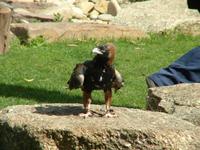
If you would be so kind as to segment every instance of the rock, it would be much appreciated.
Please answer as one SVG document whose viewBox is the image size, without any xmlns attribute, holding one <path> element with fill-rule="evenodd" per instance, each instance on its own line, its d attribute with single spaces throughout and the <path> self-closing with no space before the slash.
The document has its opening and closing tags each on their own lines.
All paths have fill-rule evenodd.
<svg viewBox="0 0 200 150">
<path fill-rule="evenodd" d="M 89 15 L 88 14 L 94 7 L 94 3 L 90 2 L 81 2 L 76 5 L 82 10 L 85 15 Z"/>
<path fill-rule="evenodd" d="M 72 7 L 72 14 L 73 18 L 82 19 L 88 18 L 87 17 L 81 9 L 77 7 Z"/>
<path fill-rule="evenodd" d="M 186 120 L 196 125 L 200 126 L 200 93 L 199 91 L 200 87 L 200 83 L 195 83 L 197 84 L 180 84 L 172 86 L 168 86 L 151 88 L 149 90 L 147 101 L 147 105 L 149 110 L 156 111 L 160 111 L 171 114 L 179 118 Z"/>
<path fill-rule="evenodd" d="M 23 41 L 28 41 L 42 35 L 43 37 L 49 41 L 54 41 L 62 39 L 89 39 L 93 38 L 97 39 L 118 38 L 129 38 L 133 39 L 138 38 L 143 38 L 148 36 L 143 32 L 132 27 L 123 26 L 115 25 L 95 24 L 93 23 L 74 23 L 58 22 L 54 23 L 48 22 L 50 23 L 40 23 L 20 24 L 11 24 L 11 31 L 18 37 Z"/>
<path fill-rule="evenodd" d="M 24 2 L 22 3 L 13 3 L 15 14 L 14 19 L 17 18 L 17 19 L 21 17 L 20 16 L 24 19 L 35 18 L 43 22 L 43 21 L 49 21 L 56 20 L 56 15 L 54 14 L 59 14 L 63 21 L 70 20 L 68 19 L 72 18 L 72 7 L 73 5 L 64 1 L 56 0 L 53 2 L 55 3 L 49 3 L 50 0 L 48 0 L 48 3 L 44 3 L 41 5 L 40 5 L 37 3 Z M 44 17 L 44 20 L 43 19 Z"/>
<path fill-rule="evenodd" d="M 63 21 L 64 21 L 68 20 L 74 16 L 78 16 L 80 19 L 83 15 L 84 16 L 83 12 L 78 11 L 74 9 L 73 10 L 73 5 L 66 3 L 62 3 L 56 6 L 49 7 L 41 10 L 38 10 L 37 13 L 44 14 L 52 17 L 55 18 L 55 14 L 60 14 L 61 17 L 63 17 Z"/>
<path fill-rule="evenodd" d="M 95 4 L 94 8 L 99 12 L 104 14 L 107 13 L 108 7 L 109 2 L 105 0 L 100 0 Z"/>
<path fill-rule="evenodd" d="M 21 8 L 15 8 L 14 11 L 14 13 L 16 13 L 20 15 L 24 15 L 32 13 L 31 12 L 25 9 Z"/>
<path fill-rule="evenodd" d="M 108 9 L 107 13 L 113 15 L 113 16 L 117 16 L 118 12 L 122 9 L 121 8 L 118 3 L 117 0 L 111 0 L 108 5 Z"/>
<path fill-rule="evenodd" d="M 43 22 L 46 21 L 53 21 L 54 17 L 53 19 L 53 16 L 41 14 L 37 13 L 38 14 L 34 13 L 33 13 L 25 9 L 21 8 L 18 8 L 14 9 L 14 15 L 13 15 L 15 20 L 24 20 L 34 18 Z M 27 19 L 24 19 L 25 18 Z"/>
<path fill-rule="evenodd" d="M 187 34 L 195 36 L 200 35 L 200 17 L 199 20 L 191 20 L 183 21 L 176 26 L 175 26 L 174 30 L 181 33 L 186 34 Z"/>
<path fill-rule="evenodd" d="M 146 32 L 155 32 L 153 33 L 163 32 L 167 30 L 172 30 L 177 26 L 185 22 L 188 22 L 192 20 L 199 20 L 200 18 L 199 12 L 196 10 L 192 10 L 188 9 L 187 2 L 187 0 L 174 0 L 176 1 L 168 0 L 148 0 L 148 1 L 132 3 L 130 4 L 123 5 L 123 7 L 112 22 L 113 23 L 126 25 L 131 26 L 133 26 L 142 30 Z"/>
<path fill-rule="evenodd" d="M 112 20 L 113 18 L 113 16 L 109 14 L 102 14 L 98 16 L 98 20 L 99 19 L 103 21 L 108 21 L 108 22 Z"/>
<path fill-rule="evenodd" d="M 14 149 L 18 150 L 23 149 L 45 150 L 54 149 L 94 149 L 98 150 L 103 149 L 118 150 L 127 149 L 125 150 L 142 149 L 154 150 L 165 149 L 186 149 L 195 150 L 200 148 L 200 128 L 188 122 L 167 114 L 156 112 L 151 112 L 133 109 L 113 107 L 118 116 L 117 118 L 105 118 L 101 117 L 97 114 L 91 118 L 83 119 L 77 115 L 83 111 L 82 105 L 76 104 L 39 104 L 41 105 L 12 106 L 0 111 L 0 147 L 3 149 Z M 99 110 L 102 106 L 92 105 L 93 109 L 101 113 Z"/>
<path fill-rule="evenodd" d="M 94 10 L 90 13 L 89 17 L 94 20 L 98 18 L 99 12 L 95 10 Z"/>
</svg>

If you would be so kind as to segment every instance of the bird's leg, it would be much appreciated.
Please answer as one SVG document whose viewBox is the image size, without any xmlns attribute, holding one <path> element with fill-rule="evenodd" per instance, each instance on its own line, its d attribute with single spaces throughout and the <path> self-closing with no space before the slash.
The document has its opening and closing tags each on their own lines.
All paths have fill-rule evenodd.
<svg viewBox="0 0 200 150">
<path fill-rule="evenodd" d="M 110 110 L 110 108 L 112 101 L 112 91 L 110 88 L 109 90 L 105 90 L 104 92 L 105 98 L 106 112 L 104 116 L 109 118 L 118 116 Z"/>
<path fill-rule="evenodd" d="M 86 112 L 80 114 L 78 115 L 85 118 L 90 117 L 93 115 L 91 111 L 90 111 L 91 97 L 91 92 L 89 92 L 83 91 L 83 103 L 85 111 Z"/>
</svg>

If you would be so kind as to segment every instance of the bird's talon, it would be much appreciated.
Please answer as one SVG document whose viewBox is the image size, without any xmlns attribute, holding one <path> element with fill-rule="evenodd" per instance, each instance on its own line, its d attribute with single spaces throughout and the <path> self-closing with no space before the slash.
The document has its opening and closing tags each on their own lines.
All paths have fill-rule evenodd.
<svg viewBox="0 0 200 150">
<path fill-rule="evenodd" d="M 104 117 L 108 118 L 112 118 L 119 117 L 113 112 L 111 112 L 109 111 L 105 113 Z"/>
<path fill-rule="evenodd" d="M 92 117 L 93 115 L 93 113 L 89 111 L 88 112 L 79 114 L 79 116 L 85 118 Z"/>
</svg>

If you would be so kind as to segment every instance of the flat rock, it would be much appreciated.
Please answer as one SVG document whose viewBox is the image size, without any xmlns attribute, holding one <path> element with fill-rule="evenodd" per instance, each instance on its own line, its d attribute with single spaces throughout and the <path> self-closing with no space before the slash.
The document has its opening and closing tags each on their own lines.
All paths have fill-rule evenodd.
<svg viewBox="0 0 200 150">
<path fill-rule="evenodd" d="M 151 112 L 127 108 L 113 107 L 113 109 L 118 116 L 117 118 L 106 118 L 96 115 L 90 118 L 84 119 L 77 115 L 82 112 L 82 105 L 76 104 L 41 104 L 37 105 L 11 106 L 0 111 L 0 147 L 3 149 L 13 149 L 18 150 L 25 149 L 44 150 L 55 149 L 53 150 L 62 149 L 94 149 L 98 150 L 103 149 L 107 149 L 114 150 L 118 149 L 122 150 L 125 149 L 129 150 L 136 149 L 146 149 L 150 150 L 169 149 L 186 149 L 195 150 L 200 148 L 200 128 L 186 121 L 167 114 L 156 112 Z M 96 105 L 92 105 L 92 109 L 100 113 L 99 109 L 103 106 Z"/>
<path fill-rule="evenodd" d="M 14 9 L 14 15 L 13 15 L 15 20 L 26 19 L 30 19 L 34 18 L 32 19 L 37 19 L 43 22 L 46 21 L 53 21 L 54 17 L 50 15 L 41 14 L 35 13 L 33 13 L 25 9 L 21 8 L 18 8 Z"/>
<path fill-rule="evenodd" d="M 188 121 L 196 125 L 200 126 L 200 94 L 199 89 L 200 91 L 200 86 L 199 82 L 194 84 L 180 84 L 172 86 L 168 86 L 151 88 L 149 89 L 147 101 L 148 109 L 154 111 L 161 111 L 167 113 L 168 113 L 177 117 Z"/>
<path fill-rule="evenodd" d="M 24 23 L 16 24 L 11 24 L 11 31 L 18 37 L 23 41 L 28 41 L 35 38 L 39 36 L 42 36 L 49 41 L 54 41 L 62 39 L 88 39 L 93 38 L 97 39 L 118 38 L 131 38 L 131 39 L 147 37 L 147 34 L 146 34 L 142 31 L 135 28 L 124 26 L 118 25 L 87 23 L 67 23 L 63 22 L 57 23 L 52 23 L 48 22 L 50 23 L 36 23 L 22 24 Z"/>
<path fill-rule="evenodd" d="M 187 0 L 173 0 L 175 1 L 169 0 L 149 0 L 147 1 L 134 3 L 125 5 L 113 20 L 113 23 L 115 23 L 132 26 L 136 27 L 145 31 L 146 32 L 162 32 L 166 30 L 172 30 L 177 26 L 178 26 L 186 22 L 193 20 L 193 22 L 200 19 L 200 13 L 196 10 L 194 10 L 188 9 L 187 2 Z"/>
</svg>

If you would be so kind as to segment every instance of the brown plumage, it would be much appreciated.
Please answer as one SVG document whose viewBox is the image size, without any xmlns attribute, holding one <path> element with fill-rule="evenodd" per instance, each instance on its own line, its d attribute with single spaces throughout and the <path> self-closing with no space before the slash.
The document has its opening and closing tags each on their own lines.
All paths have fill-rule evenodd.
<svg viewBox="0 0 200 150">
<path fill-rule="evenodd" d="M 86 113 L 81 115 L 85 117 L 92 115 L 90 108 L 91 100 L 92 102 L 91 94 L 93 90 L 103 90 L 104 92 L 105 101 L 106 107 L 106 112 L 105 116 L 110 117 L 114 116 L 110 113 L 110 108 L 112 101 L 112 88 L 116 90 L 120 89 L 123 85 L 123 80 L 120 73 L 117 71 L 113 65 L 116 53 L 116 49 L 114 45 L 110 43 L 107 44 L 98 46 L 91 51 L 96 55 L 93 59 L 94 60 L 85 61 L 85 62 L 81 64 L 77 64 L 73 71 L 73 72 L 69 81 L 68 80 L 69 89 L 72 89 L 81 88 L 83 92 L 83 104 L 86 111 Z"/>
</svg>

